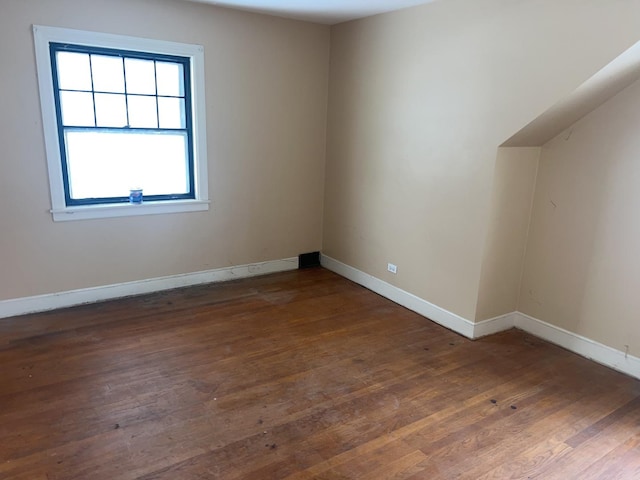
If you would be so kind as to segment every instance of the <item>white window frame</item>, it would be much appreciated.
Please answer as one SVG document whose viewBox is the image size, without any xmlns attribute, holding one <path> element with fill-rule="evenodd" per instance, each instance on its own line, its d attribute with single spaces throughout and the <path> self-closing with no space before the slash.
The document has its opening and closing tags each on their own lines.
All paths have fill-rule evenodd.
<svg viewBox="0 0 640 480">
<path fill-rule="evenodd" d="M 200 211 L 209 210 L 208 190 L 206 132 L 206 115 L 204 61 L 204 46 L 150 39 L 37 25 L 33 25 L 36 60 L 51 199 L 51 211 L 54 221 L 62 221 L 142 215 Z M 51 42 L 73 44 L 180 56 L 190 58 L 191 72 L 191 90 L 193 121 L 193 171 L 195 191 L 195 199 L 159 201 L 146 201 L 141 204 L 132 204 L 122 203 L 74 206 L 67 206 L 65 200 L 61 153 L 58 136 L 52 71 L 49 47 Z"/>
</svg>

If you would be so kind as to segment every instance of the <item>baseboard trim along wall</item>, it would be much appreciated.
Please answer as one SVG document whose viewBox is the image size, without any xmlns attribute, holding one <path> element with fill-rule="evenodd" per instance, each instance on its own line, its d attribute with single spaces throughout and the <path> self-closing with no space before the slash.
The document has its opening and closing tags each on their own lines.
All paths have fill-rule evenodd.
<svg viewBox="0 0 640 480">
<path fill-rule="evenodd" d="M 361 285 L 374 292 L 427 318 L 468 338 L 474 338 L 474 323 L 456 314 L 444 309 L 425 300 L 368 274 L 325 255 L 321 255 L 321 265 L 326 268 L 352 281 Z"/>
<path fill-rule="evenodd" d="M 510 329 L 515 327 L 515 311 L 507 314 L 478 322 L 474 324 L 474 339 L 475 339 L 490 335 L 506 330 Z"/>
<path fill-rule="evenodd" d="M 513 328 L 517 328 L 537 337 L 555 344 L 596 362 L 636 378 L 640 379 L 640 359 L 590 339 L 519 312 L 514 312 L 475 323 L 390 284 L 325 255 L 321 255 L 322 266 L 379 294 L 453 331 L 471 339 L 475 339 Z"/>
<path fill-rule="evenodd" d="M 297 269 L 298 265 L 298 257 L 283 259 L 183 274 L 174 275 L 110 285 L 75 290 L 6 300 L 0 300 L 0 318 L 3 318 L 44 311 L 124 297 L 201 284 L 225 281 Z"/>
<path fill-rule="evenodd" d="M 636 357 L 583 336 L 519 312 L 513 312 L 514 326 L 535 336 L 548 341 L 596 362 L 636 378 L 640 379 L 640 358 Z"/>
</svg>

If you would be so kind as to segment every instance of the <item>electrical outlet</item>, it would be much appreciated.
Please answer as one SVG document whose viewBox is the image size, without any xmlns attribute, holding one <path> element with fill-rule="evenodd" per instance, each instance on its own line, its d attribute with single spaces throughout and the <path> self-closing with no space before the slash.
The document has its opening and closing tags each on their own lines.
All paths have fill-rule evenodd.
<svg viewBox="0 0 640 480">
<path fill-rule="evenodd" d="M 389 263 L 388 264 L 387 268 L 388 270 L 388 271 L 394 274 L 398 273 L 397 272 L 397 267 L 395 264 Z"/>
</svg>

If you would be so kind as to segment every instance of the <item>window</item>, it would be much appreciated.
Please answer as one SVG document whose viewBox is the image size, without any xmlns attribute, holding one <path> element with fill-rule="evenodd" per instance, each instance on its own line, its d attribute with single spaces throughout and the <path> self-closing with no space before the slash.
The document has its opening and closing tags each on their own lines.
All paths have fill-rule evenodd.
<svg viewBox="0 0 640 480">
<path fill-rule="evenodd" d="M 54 220 L 61 220 L 202 210 L 208 209 L 206 175 L 206 145 L 205 140 L 203 50 L 200 46 L 48 27 L 34 26 L 34 33 L 53 213 Z M 130 203 L 130 191 L 142 189 L 143 204 Z"/>
</svg>

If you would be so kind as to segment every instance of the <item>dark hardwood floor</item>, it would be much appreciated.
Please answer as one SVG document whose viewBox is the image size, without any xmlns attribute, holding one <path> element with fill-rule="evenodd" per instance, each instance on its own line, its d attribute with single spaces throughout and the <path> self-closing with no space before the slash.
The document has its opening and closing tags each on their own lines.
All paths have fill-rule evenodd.
<svg viewBox="0 0 640 480">
<path fill-rule="evenodd" d="M 200 286 L 0 321 L 0 478 L 8 480 L 88 479 L 92 480 L 301 479 L 640 479 L 640 382 L 516 330 L 471 342 L 332 273 L 318 268 L 212 285 Z"/>
</svg>

